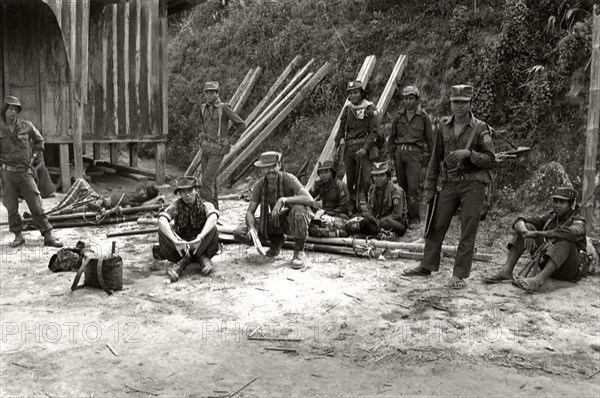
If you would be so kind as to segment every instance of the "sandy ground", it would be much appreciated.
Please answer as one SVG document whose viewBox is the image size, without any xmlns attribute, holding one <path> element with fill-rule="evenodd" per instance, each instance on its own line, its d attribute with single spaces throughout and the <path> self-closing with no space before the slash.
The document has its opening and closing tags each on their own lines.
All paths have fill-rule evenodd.
<svg viewBox="0 0 600 398">
<path fill-rule="evenodd" d="M 5 244 L 13 239 L 5 225 L 0 231 L 1 397 L 15 396 L 132 397 L 228 397 L 240 390 L 236 397 L 477 396 L 551 396 L 600 397 L 600 320 L 600 287 L 595 277 L 577 284 L 553 281 L 544 292 L 531 296 L 508 284 L 486 286 L 479 279 L 503 262 L 505 240 L 498 240 L 493 218 L 483 223 L 477 242 L 479 250 L 494 254 L 494 263 L 476 262 L 466 290 L 456 291 L 443 287 L 451 275 L 452 259 L 444 259 L 442 270 L 430 278 L 410 280 L 399 275 L 404 268 L 418 264 L 413 260 L 376 260 L 311 252 L 311 265 L 301 272 L 289 269 L 290 250 L 274 262 L 262 262 L 252 248 L 229 243 L 215 259 L 219 271 L 212 277 L 203 277 L 195 264 L 178 283 L 166 284 L 166 263 L 152 259 L 151 246 L 157 242 L 155 234 L 115 238 L 119 254 L 124 258 L 125 289 L 110 296 L 96 289 L 69 290 L 75 273 L 51 273 L 46 266 L 55 249 L 44 248 L 38 232 L 26 232 L 26 246 L 13 250 Z M 123 225 L 56 230 L 56 235 L 70 246 L 80 240 L 95 245 L 97 252 L 108 253 L 111 243 L 108 232 L 145 228 L 130 222 Z M 223 201 L 221 206 L 224 224 L 240 223 L 247 203 L 240 201 Z M 128 187 L 133 181 L 117 179 L 98 183 L 98 189 Z M 421 229 L 410 232 L 405 241 L 420 241 Z M 457 226 L 455 221 L 447 243 L 456 244 Z M 45 208 L 50 208 L 59 198 L 44 199 Z M 6 210 L 0 208 L 0 220 L 6 221 Z"/>
</svg>

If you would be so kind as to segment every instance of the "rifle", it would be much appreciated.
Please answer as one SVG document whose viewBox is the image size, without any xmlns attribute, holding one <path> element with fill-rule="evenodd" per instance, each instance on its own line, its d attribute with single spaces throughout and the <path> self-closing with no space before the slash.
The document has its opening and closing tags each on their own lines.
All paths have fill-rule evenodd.
<svg viewBox="0 0 600 398">
<path fill-rule="evenodd" d="M 529 147 L 518 147 L 511 150 L 502 152 L 499 152 L 495 154 L 496 160 L 498 162 L 502 162 L 508 160 L 517 158 L 518 155 L 524 154 L 530 152 L 531 148 Z"/>
<path fill-rule="evenodd" d="M 527 277 L 534 267 L 538 268 L 542 257 L 555 241 L 555 239 L 551 239 L 546 241 L 535 250 L 527 264 L 523 268 L 518 274 L 518 277 L 525 278 Z M 572 213 L 558 228 L 561 228 L 572 222 L 575 217 L 579 214 L 581 210 L 593 196 L 593 194 L 585 201 L 579 205 L 576 205 Z"/>
</svg>

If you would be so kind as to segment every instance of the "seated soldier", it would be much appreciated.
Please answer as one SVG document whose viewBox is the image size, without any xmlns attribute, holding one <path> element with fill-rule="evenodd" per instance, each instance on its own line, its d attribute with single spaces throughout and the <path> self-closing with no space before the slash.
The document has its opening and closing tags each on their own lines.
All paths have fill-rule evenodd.
<svg viewBox="0 0 600 398">
<path fill-rule="evenodd" d="M 576 193 L 573 189 L 561 187 L 557 189 L 551 197 L 553 211 L 545 215 L 530 217 L 518 217 L 512 227 L 514 231 L 513 236 L 508 246 L 509 252 L 503 268 L 493 275 L 483 279 L 487 283 L 496 283 L 512 279 L 515 285 L 529 292 L 539 291 L 549 277 L 556 279 L 572 281 L 577 279 L 579 271 L 580 252 L 586 252 L 586 228 L 584 219 L 575 215 L 574 205 L 576 198 Z M 539 267 L 541 271 L 535 276 L 523 278 L 518 276 L 513 277 L 513 270 L 519 259 L 526 249 L 532 254 L 546 242 L 550 243 L 546 250 L 540 253 Z"/>
<path fill-rule="evenodd" d="M 158 189 L 154 186 L 146 186 L 132 192 L 121 193 L 117 193 L 104 197 L 98 194 L 85 179 L 79 178 L 74 183 L 68 191 L 65 196 L 54 208 L 47 212 L 47 214 L 69 214 L 75 212 L 96 211 L 106 209 L 106 210 L 118 207 L 136 207 L 140 206 L 147 201 L 156 198 L 158 194 Z"/>
<path fill-rule="evenodd" d="M 405 234 L 407 227 L 407 209 L 406 196 L 404 190 L 392 182 L 391 177 L 391 173 L 387 162 L 381 162 L 379 163 L 374 163 L 371 173 L 373 179 L 373 183 L 369 192 L 369 197 L 367 205 L 367 213 L 375 218 L 379 221 L 379 226 L 382 232 L 391 233 L 391 238 L 394 239 Z"/>
<path fill-rule="evenodd" d="M 305 258 L 304 247 L 308 231 L 308 224 L 314 215 L 310 207 L 314 202 L 313 198 L 294 175 L 281 171 L 281 152 L 265 152 L 260 155 L 259 160 L 254 163 L 255 167 L 260 167 L 264 177 L 258 180 L 253 187 L 252 194 L 245 218 L 245 224 L 240 224 L 233 232 L 234 237 L 239 241 L 251 244 L 250 232 L 256 233 L 256 228 L 258 224 L 258 236 L 269 239 L 272 245 L 265 255 L 272 257 L 278 256 L 285 239 L 285 233 L 293 236 L 295 244 L 294 249 L 294 254 L 291 264 L 292 269 L 300 269 L 304 267 Z M 255 219 L 255 211 L 260 205 L 260 217 Z"/>
<path fill-rule="evenodd" d="M 173 192 L 180 197 L 158 216 L 158 231 L 159 245 L 152 248 L 153 257 L 159 260 L 165 259 L 175 263 L 167 269 L 171 282 L 176 282 L 180 277 L 182 273 L 191 262 L 198 262 L 201 267 L 201 273 L 206 276 L 212 272 L 214 268 L 211 258 L 215 256 L 218 250 L 218 244 L 217 221 L 219 214 L 212 203 L 202 201 L 197 190 L 199 186 L 197 178 L 192 176 L 183 176 L 178 179 L 176 188 Z"/>
<path fill-rule="evenodd" d="M 315 181 L 314 187 L 310 188 L 309 192 L 315 199 L 313 206 L 317 211 L 315 216 L 310 223 L 308 229 L 308 235 L 315 237 L 325 237 L 348 236 L 348 233 L 341 228 L 348 219 L 349 203 L 349 193 L 346 184 L 342 181 L 336 178 L 336 172 L 333 161 L 326 161 L 318 164 L 318 173 L 319 179 Z"/>
</svg>

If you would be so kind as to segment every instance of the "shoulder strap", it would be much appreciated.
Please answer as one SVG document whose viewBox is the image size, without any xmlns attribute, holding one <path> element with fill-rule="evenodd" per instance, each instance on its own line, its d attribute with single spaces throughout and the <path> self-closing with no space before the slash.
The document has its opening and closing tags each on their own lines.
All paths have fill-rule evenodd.
<svg viewBox="0 0 600 398">
<path fill-rule="evenodd" d="M 71 291 L 77 290 L 82 288 L 86 286 L 85 283 L 79 287 L 78 284 L 82 274 L 84 271 L 90 259 L 86 257 L 84 257 L 84 259 L 76 275 L 72 285 L 71 287 Z"/>
<path fill-rule="evenodd" d="M 222 120 L 223 110 L 222 106 L 219 106 L 218 107 L 218 114 L 219 118 L 218 123 L 218 128 L 217 139 L 220 139 L 221 135 L 221 126 Z"/>
<path fill-rule="evenodd" d="M 98 260 L 97 267 L 97 277 L 100 284 L 103 289 L 108 295 L 112 295 L 112 291 L 107 287 L 105 282 L 103 278 L 102 271 L 103 258 L 99 258 Z"/>
<path fill-rule="evenodd" d="M 470 149 L 470 147 L 474 138 L 477 128 L 473 128 L 470 135 L 468 140 L 464 149 Z"/>
</svg>

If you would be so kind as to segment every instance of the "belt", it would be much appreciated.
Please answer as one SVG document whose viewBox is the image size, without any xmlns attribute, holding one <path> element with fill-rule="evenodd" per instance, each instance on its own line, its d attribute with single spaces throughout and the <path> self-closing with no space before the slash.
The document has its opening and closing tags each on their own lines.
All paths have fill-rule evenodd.
<svg viewBox="0 0 600 398">
<path fill-rule="evenodd" d="M 27 172 L 32 169 L 28 166 L 13 166 L 2 164 L 1 167 L 3 170 L 7 170 L 7 171 L 16 173 Z"/>
<path fill-rule="evenodd" d="M 222 148 L 222 144 L 216 143 L 206 140 L 205 139 L 202 143 L 202 146 L 206 146 L 218 149 L 220 149 Z"/>
<path fill-rule="evenodd" d="M 346 141 L 346 145 L 351 146 L 349 145 L 361 144 L 367 141 L 366 140 L 365 138 L 359 138 L 357 139 L 350 139 Z"/>
<path fill-rule="evenodd" d="M 422 148 L 416 145 L 408 144 L 401 144 L 397 146 L 397 148 L 406 151 L 417 151 L 422 152 Z"/>
</svg>

